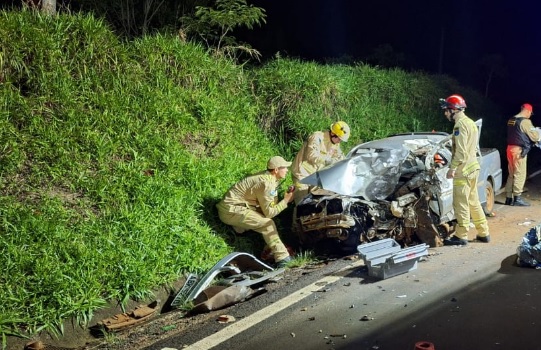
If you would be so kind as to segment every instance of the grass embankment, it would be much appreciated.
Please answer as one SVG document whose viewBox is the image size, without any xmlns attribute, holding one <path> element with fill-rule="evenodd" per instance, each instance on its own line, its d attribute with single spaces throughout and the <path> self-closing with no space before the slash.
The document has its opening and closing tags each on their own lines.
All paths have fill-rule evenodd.
<svg viewBox="0 0 541 350">
<path fill-rule="evenodd" d="M 262 67 L 249 69 L 208 55 L 203 48 L 167 35 L 156 35 L 127 43 L 119 40 L 102 21 L 83 15 L 62 15 L 52 18 L 25 11 L 0 13 L 0 141 L 0 252 L 2 269 L 0 295 L 0 329 L 5 347 L 6 334 L 30 334 L 43 330 L 61 333 L 64 320 L 74 318 L 82 324 L 92 322 L 93 312 L 113 300 L 124 301 L 148 297 L 154 287 L 170 283 L 188 272 L 204 272 L 230 251 L 246 251 L 258 255 L 262 241 L 256 236 L 235 239 L 217 218 L 214 206 L 228 187 L 245 175 L 264 169 L 267 158 L 278 153 L 291 159 L 308 133 L 329 127 L 330 123 L 341 118 L 351 125 L 353 135 L 344 150 L 358 143 L 397 132 L 434 129 L 450 131 L 438 107 L 437 99 L 458 91 L 467 97 L 474 117 L 494 112 L 477 93 L 461 87 L 452 79 L 365 66 L 334 66 L 276 58 Z M 287 238 L 289 223 L 284 219 L 280 226 Z"/>
</svg>

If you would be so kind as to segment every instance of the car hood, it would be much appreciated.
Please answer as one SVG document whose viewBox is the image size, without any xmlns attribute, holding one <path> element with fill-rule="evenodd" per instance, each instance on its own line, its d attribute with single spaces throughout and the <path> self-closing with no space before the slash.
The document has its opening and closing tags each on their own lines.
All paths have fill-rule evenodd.
<svg viewBox="0 0 541 350">
<path fill-rule="evenodd" d="M 347 196 L 360 196 L 368 200 L 383 200 L 394 192 L 401 176 L 405 172 L 417 173 L 427 169 L 430 165 L 424 163 L 429 159 L 440 149 L 442 144 L 449 137 L 440 137 L 436 140 L 427 138 L 415 138 L 410 139 L 401 139 L 400 143 L 396 143 L 396 138 L 389 138 L 388 142 L 376 141 L 363 144 L 358 146 L 348 154 L 347 158 L 318 171 L 303 179 L 301 183 L 315 186 Z M 422 159 L 414 155 L 415 151 L 421 148 L 428 148 L 430 156 Z"/>
</svg>

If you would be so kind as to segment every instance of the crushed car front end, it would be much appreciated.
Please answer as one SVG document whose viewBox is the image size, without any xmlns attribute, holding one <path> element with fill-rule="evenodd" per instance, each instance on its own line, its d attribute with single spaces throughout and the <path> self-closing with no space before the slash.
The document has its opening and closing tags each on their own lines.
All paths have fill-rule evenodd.
<svg viewBox="0 0 541 350">
<path fill-rule="evenodd" d="M 433 246 L 439 246 L 444 238 L 452 232 L 454 215 L 452 208 L 452 182 L 445 177 L 451 157 L 451 136 L 445 133 L 417 133 L 400 135 L 361 144 L 350 151 L 345 159 L 306 178 L 301 181 L 313 187 L 310 193 L 298 204 L 296 212 L 297 228 L 301 245 L 306 248 L 330 250 L 346 254 L 355 252 L 359 244 L 385 238 L 392 238 L 404 245 L 412 245 L 423 242 Z"/>
</svg>

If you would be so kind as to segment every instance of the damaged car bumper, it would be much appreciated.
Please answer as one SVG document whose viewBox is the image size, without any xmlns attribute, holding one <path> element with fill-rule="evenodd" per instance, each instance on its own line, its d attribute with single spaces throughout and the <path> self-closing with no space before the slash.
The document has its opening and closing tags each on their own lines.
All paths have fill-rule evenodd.
<svg viewBox="0 0 541 350">
<path fill-rule="evenodd" d="M 404 245 L 425 243 L 433 247 L 442 245 L 442 240 L 452 233 L 455 219 L 453 208 L 453 182 L 445 177 L 451 160 L 452 136 L 446 133 L 431 132 L 394 135 L 384 139 L 372 141 L 358 145 L 349 152 L 345 159 L 313 174 L 300 182 L 311 186 L 311 191 L 296 207 L 296 225 L 301 245 L 306 248 L 314 248 L 323 241 L 321 245 L 329 249 L 337 248 L 343 253 L 354 253 L 359 244 L 390 237 Z M 481 201 L 489 208 L 493 205 L 495 189 L 501 187 L 501 170 L 498 150 L 479 150 L 481 173 L 478 184 Z"/>
</svg>

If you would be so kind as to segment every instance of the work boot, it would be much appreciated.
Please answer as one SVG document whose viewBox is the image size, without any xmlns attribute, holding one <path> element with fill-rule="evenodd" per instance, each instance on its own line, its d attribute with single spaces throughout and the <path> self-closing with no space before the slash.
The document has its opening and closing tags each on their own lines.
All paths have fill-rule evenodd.
<svg viewBox="0 0 541 350">
<path fill-rule="evenodd" d="M 489 243 L 490 241 L 490 235 L 488 235 L 483 237 L 479 236 L 476 236 L 476 240 L 484 243 Z"/>
<path fill-rule="evenodd" d="M 455 236 L 451 236 L 453 237 L 444 240 L 443 242 L 445 246 L 460 245 L 464 246 L 468 244 L 468 242 L 466 239 L 462 239 Z"/>
<path fill-rule="evenodd" d="M 530 206 L 530 204 L 529 203 L 524 201 L 520 196 L 516 196 L 514 199 L 513 205 L 516 206 Z"/>
<path fill-rule="evenodd" d="M 513 206 L 511 205 L 513 205 L 513 198 L 511 197 L 507 197 L 505 201 L 505 205 Z"/>
<path fill-rule="evenodd" d="M 286 267 L 288 263 L 292 261 L 292 258 L 289 256 L 281 260 L 276 263 L 276 268 L 282 268 Z"/>
</svg>

